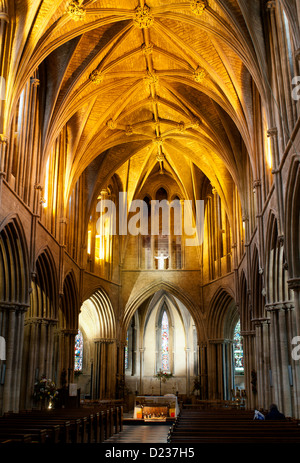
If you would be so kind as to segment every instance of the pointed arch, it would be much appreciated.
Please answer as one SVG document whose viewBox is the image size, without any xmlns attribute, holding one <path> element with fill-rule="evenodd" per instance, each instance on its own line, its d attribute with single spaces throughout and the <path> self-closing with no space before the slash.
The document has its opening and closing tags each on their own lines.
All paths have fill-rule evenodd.
<svg viewBox="0 0 300 463">
<path fill-rule="evenodd" d="M 249 331 L 251 327 L 251 323 L 252 313 L 250 313 L 249 306 L 249 297 L 246 276 L 244 270 L 241 272 L 240 279 L 240 287 L 239 306 L 241 322 L 241 327 L 242 331 Z"/>
<path fill-rule="evenodd" d="M 73 330 L 78 328 L 78 320 L 80 305 L 78 290 L 76 281 L 75 276 L 72 269 L 66 276 L 64 281 L 63 288 L 63 293 L 61 297 L 61 301 L 59 315 L 59 324 L 62 329 L 69 329 Z"/>
<path fill-rule="evenodd" d="M 105 291 L 101 288 L 99 288 L 87 299 L 83 303 L 81 307 L 79 318 L 80 323 L 83 327 L 86 333 L 90 339 L 115 339 L 117 334 L 115 314 L 109 297 Z"/>
<path fill-rule="evenodd" d="M 228 339 L 232 338 L 233 334 L 234 328 L 239 318 L 239 314 L 236 303 L 233 296 L 232 291 L 228 288 L 220 287 L 216 292 L 212 299 L 210 303 L 209 310 L 208 318 L 210 321 L 208 328 L 209 338 L 214 340 L 219 339 Z"/>
<path fill-rule="evenodd" d="M 56 320 L 58 315 L 58 281 L 55 263 L 50 249 L 46 246 L 39 251 L 35 264 L 35 271 L 33 275 L 32 283 L 31 302 L 30 309 L 27 317 L 44 318 Z"/>
<path fill-rule="evenodd" d="M 30 277 L 28 251 L 24 230 L 20 218 L 16 215 L 9 215 L 0 225 L 0 272 L 1 276 L 0 285 L 0 301 L 6 303 L 15 303 L 26 306 L 29 306 L 29 299 Z"/>
<path fill-rule="evenodd" d="M 288 277 L 286 265 L 284 243 L 283 236 L 279 236 L 277 218 L 273 211 L 270 211 L 267 230 L 266 241 L 267 245 L 266 254 L 266 260 L 265 264 L 266 274 L 265 284 L 266 300 L 267 304 L 287 302 L 290 298 L 290 292 L 288 288 Z"/>
<path fill-rule="evenodd" d="M 253 318 L 258 319 L 265 317 L 264 310 L 265 303 L 263 295 L 263 284 L 262 273 L 263 269 L 260 267 L 258 249 L 255 247 L 252 258 L 252 266 L 251 270 L 252 280 L 252 302 Z"/>
<path fill-rule="evenodd" d="M 293 157 L 289 173 L 288 180 L 285 204 L 286 208 L 285 221 L 285 248 L 288 264 L 289 279 L 295 279 L 300 277 L 300 156 L 298 155 Z"/>
<path fill-rule="evenodd" d="M 206 336 L 206 332 L 201 310 L 199 306 L 193 301 L 190 298 L 187 294 L 169 283 L 161 281 L 150 284 L 148 287 L 142 289 L 132 296 L 128 301 L 125 308 L 122 320 L 120 322 L 120 327 L 122 338 L 125 339 L 128 327 L 133 315 L 139 307 L 139 306 L 156 293 L 161 290 L 169 293 L 181 301 L 183 305 L 187 308 L 195 322 L 198 331 L 197 334 L 199 339 L 200 329 L 202 338 Z"/>
</svg>

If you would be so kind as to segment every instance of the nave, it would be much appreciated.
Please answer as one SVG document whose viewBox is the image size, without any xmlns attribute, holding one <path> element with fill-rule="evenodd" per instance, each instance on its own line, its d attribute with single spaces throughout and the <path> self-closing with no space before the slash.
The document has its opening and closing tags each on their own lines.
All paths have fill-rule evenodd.
<svg viewBox="0 0 300 463">
<path fill-rule="evenodd" d="M 91 414 L 97 416 L 97 439 L 123 438 L 117 407 L 130 412 L 136 397 L 175 395 L 183 405 L 197 405 L 197 401 L 231 401 L 237 387 L 243 396 L 246 411 L 265 410 L 274 402 L 289 419 L 300 420 L 300 94 L 300 0 L 43 0 L 41 0 L 0 0 L 0 419 L 3 424 L 3 440 L 93 440 Z M 41 410 L 45 394 L 35 395 L 45 379 L 59 398 L 66 394 L 70 403 L 77 396 L 88 406 Z M 176 440 L 187 412 L 190 420 L 200 425 L 198 413 L 183 409 L 169 438 Z M 47 423 L 49 418 L 57 420 L 55 429 Z"/>
</svg>

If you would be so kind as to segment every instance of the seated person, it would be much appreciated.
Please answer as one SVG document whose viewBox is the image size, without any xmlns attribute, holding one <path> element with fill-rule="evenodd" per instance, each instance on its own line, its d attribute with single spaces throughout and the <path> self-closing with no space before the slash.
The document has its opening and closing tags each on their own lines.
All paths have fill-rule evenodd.
<svg viewBox="0 0 300 463">
<path fill-rule="evenodd" d="M 285 415 L 279 412 L 277 405 L 273 404 L 270 405 L 269 411 L 265 418 L 267 420 L 285 420 Z"/>
</svg>

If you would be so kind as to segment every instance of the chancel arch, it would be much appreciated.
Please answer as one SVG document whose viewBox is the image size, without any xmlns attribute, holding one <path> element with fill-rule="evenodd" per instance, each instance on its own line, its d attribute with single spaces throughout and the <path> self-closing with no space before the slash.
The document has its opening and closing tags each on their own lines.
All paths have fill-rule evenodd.
<svg viewBox="0 0 300 463">
<path fill-rule="evenodd" d="M 182 301 L 164 289 L 160 289 L 139 305 L 131 321 L 127 331 L 127 340 L 133 339 L 133 332 L 135 341 L 128 342 L 128 356 L 135 359 L 135 367 L 129 370 L 125 368 L 125 385 L 133 393 L 137 391 L 142 394 L 155 395 L 180 393 L 187 395 L 193 392 L 193 381 L 198 374 L 198 344 L 197 329 L 194 321 L 189 311 Z M 161 372 L 171 376 L 167 382 L 162 384 L 156 375 Z M 135 353 L 134 357 L 131 348 Z"/>
</svg>

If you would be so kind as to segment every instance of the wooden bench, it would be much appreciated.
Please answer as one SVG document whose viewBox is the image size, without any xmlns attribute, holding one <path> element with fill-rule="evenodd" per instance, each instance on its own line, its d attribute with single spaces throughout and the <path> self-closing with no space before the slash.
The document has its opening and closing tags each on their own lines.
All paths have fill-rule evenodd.
<svg viewBox="0 0 300 463">
<path fill-rule="evenodd" d="M 72 409 L 28 410 L 24 410 L 17 413 L 9 412 L 0 418 L 0 432 L 2 427 L 10 428 L 12 425 L 16 431 L 21 433 L 27 429 L 31 429 L 36 431 L 33 435 L 33 441 L 39 439 L 40 443 L 48 442 L 55 443 L 98 443 L 102 442 L 110 437 L 115 433 L 122 431 L 123 427 L 123 407 L 119 405 L 115 406 L 107 406 L 97 404 L 97 406 Z M 47 431 L 44 435 L 41 430 Z"/>
<path fill-rule="evenodd" d="M 297 420 L 270 421 L 266 421 L 253 420 L 254 411 L 234 411 L 224 410 L 218 411 L 182 410 L 173 426 L 169 429 L 168 442 L 173 443 L 251 443 L 255 442 L 258 443 L 300 443 L 300 428 Z"/>
</svg>

